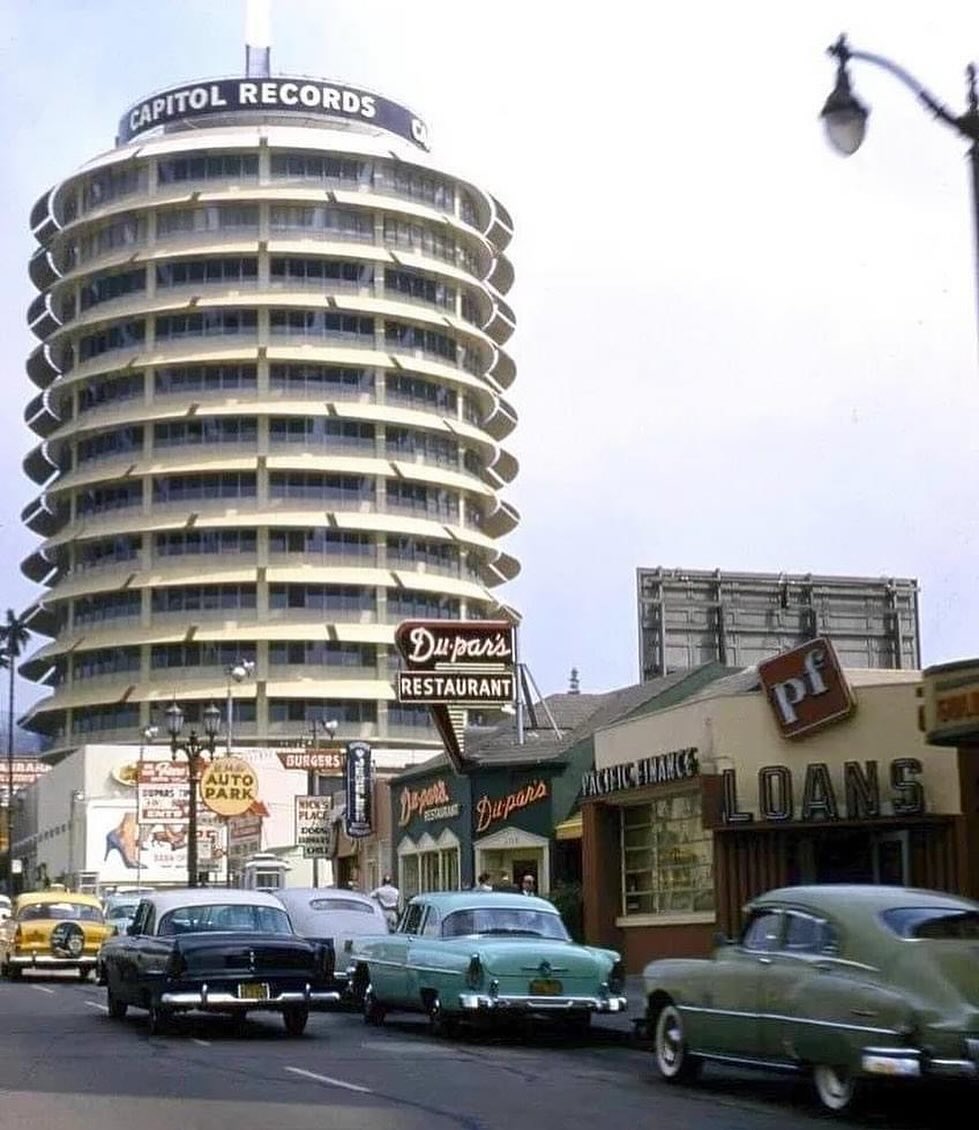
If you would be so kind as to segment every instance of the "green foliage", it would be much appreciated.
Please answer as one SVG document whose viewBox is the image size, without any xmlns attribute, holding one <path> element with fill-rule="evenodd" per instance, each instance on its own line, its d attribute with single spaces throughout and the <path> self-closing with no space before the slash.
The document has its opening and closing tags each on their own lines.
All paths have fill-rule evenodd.
<svg viewBox="0 0 979 1130">
<path fill-rule="evenodd" d="M 574 882 L 561 882 L 551 888 L 548 897 L 558 910 L 573 940 L 581 944 L 584 940 L 583 893 L 582 884 Z"/>
</svg>

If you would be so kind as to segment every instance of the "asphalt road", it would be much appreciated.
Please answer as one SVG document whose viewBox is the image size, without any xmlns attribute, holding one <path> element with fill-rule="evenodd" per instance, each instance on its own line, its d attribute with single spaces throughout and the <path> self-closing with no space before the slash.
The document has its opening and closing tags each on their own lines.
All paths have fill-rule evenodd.
<svg viewBox="0 0 979 1130">
<path fill-rule="evenodd" d="M 573 1043 L 545 1032 L 510 1038 L 477 1036 L 451 1041 L 430 1036 L 424 1018 L 389 1017 L 382 1028 L 368 1028 L 357 1014 L 313 1014 L 304 1038 L 288 1039 L 277 1015 L 256 1013 L 240 1031 L 223 1018 L 188 1018 L 165 1037 L 149 1037 L 144 1013 L 133 1011 L 120 1023 L 106 1018 L 103 989 L 71 979 L 35 977 L 0 984 L 0 1130 L 375 1130 L 630 1130 L 660 1125 L 679 1130 L 793 1130 L 827 1125 L 802 1081 L 709 1068 L 695 1087 L 674 1088 L 655 1080 L 649 1052 L 629 1042 L 623 1029 L 598 1025 L 589 1040 Z M 842 1125 L 921 1130 L 948 1124 L 949 1103 L 962 1100 L 962 1092 L 947 1090 L 884 1095 L 865 1118 Z"/>
</svg>

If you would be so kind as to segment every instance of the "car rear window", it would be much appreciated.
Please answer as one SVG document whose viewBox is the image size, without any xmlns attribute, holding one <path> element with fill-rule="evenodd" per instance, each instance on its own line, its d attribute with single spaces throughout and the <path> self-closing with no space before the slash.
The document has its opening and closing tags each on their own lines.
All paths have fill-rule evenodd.
<svg viewBox="0 0 979 1130">
<path fill-rule="evenodd" d="M 292 934 L 291 924 L 285 911 L 269 907 L 245 904 L 211 904 L 177 908 L 162 916 L 157 932 L 160 935 L 212 932 L 252 932 L 264 934 Z"/>
<path fill-rule="evenodd" d="M 953 907 L 906 907 L 886 910 L 881 916 L 887 927 L 900 937 L 910 939 L 963 940 L 979 941 L 979 911 Z"/>
<path fill-rule="evenodd" d="M 33 903 L 25 906 L 19 910 L 17 917 L 19 921 L 44 920 L 65 920 L 84 921 L 100 923 L 104 921 L 102 911 L 95 907 L 67 902 L 53 902 Z"/>
<path fill-rule="evenodd" d="M 314 899 L 309 902 L 308 908 L 315 911 L 334 912 L 344 911 L 364 914 L 374 916 L 374 906 L 354 900 L 338 899 Z"/>
</svg>

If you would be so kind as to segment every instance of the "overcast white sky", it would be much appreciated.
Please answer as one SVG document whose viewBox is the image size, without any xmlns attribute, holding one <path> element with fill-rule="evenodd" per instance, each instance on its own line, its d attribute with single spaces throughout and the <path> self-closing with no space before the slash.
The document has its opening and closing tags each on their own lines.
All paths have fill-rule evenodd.
<svg viewBox="0 0 979 1130">
<path fill-rule="evenodd" d="M 410 105 L 431 126 L 433 156 L 501 197 L 515 218 L 516 383 L 511 391 L 521 422 L 510 443 L 523 468 L 509 495 L 524 519 L 507 546 L 524 562 L 521 578 L 501 593 L 524 614 L 523 653 L 544 693 L 565 688 L 571 665 L 580 668 L 583 690 L 611 689 L 639 678 L 635 591 L 637 565 L 910 576 L 921 581 L 925 663 L 979 654 L 976 552 L 979 393 L 973 225 L 965 145 L 928 115 L 895 79 L 864 64 L 853 64 L 854 89 L 872 108 L 865 147 L 846 161 L 827 148 L 817 116 L 835 78 L 826 47 L 844 30 L 853 46 L 887 55 L 908 68 L 957 112 L 965 108 L 964 67 L 979 56 L 979 8 L 968 2 L 769 3 L 501 0 L 489 5 L 452 0 L 272 0 L 272 71 L 323 76 L 366 86 Z M 245 0 L 1 0 L 0 125 L 6 155 L 0 181 L 0 347 L 7 393 L 0 470 L 5 567 L 0 575 L 0 607 L 24 608 L 38 592 L 18 571 L 37 539 L 18 520 L 35 491 L 19 464 L 35 441 L 21 418 L 34 391 L 23 370 L 33 340 L 26 328 L 30 206 L 45 188 L 112 143 L 119 115 L 142 95 L 190 79 L 242 72 Z M 38 694 L 24 685 L 20 705 Z"/>
</svg>

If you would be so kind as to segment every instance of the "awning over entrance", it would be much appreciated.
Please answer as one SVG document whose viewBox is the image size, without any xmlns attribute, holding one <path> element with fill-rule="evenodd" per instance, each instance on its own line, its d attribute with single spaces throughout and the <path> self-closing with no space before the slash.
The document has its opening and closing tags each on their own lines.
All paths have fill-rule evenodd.
<svg viewBox="0 0 979 1130">
<path fill-rule="evenodd" d="M 556 840 L 574 840 L 582 838 L 583 820 L 580 812 L 557 825 L 554 832 Z"/>
</svg>

